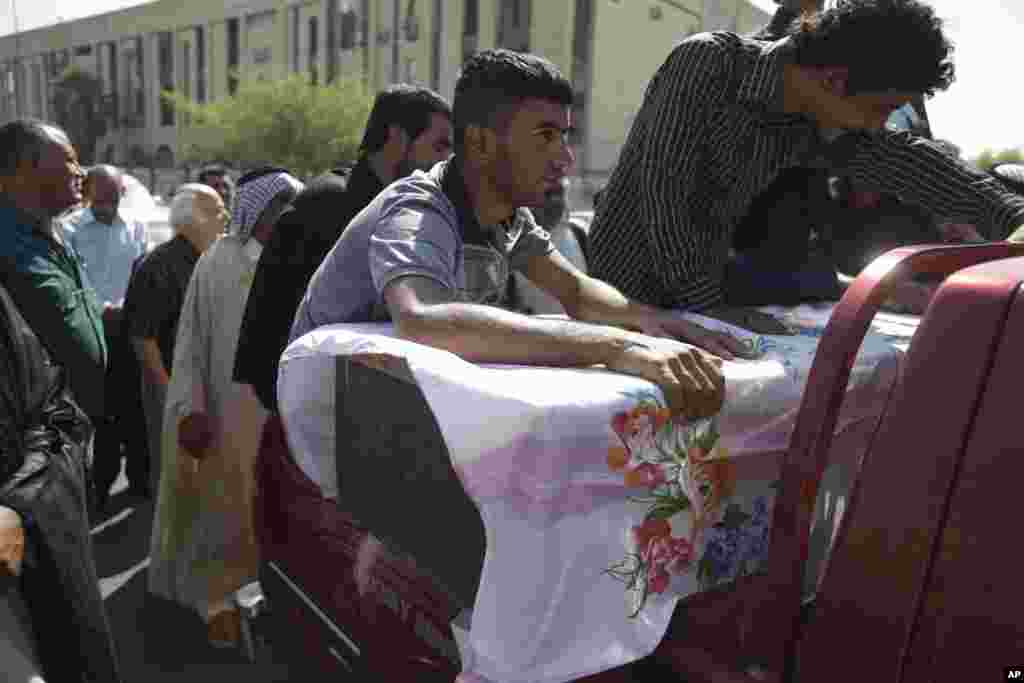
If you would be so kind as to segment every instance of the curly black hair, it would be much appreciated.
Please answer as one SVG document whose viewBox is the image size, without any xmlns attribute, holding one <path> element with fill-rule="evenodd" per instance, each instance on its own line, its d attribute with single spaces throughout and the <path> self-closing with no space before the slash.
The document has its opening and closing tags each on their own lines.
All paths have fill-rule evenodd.
<svg viewBox="0 0 1024 683">
<path fill-rule="evenodd" d="M 920 93 L 929 96 L 948 88 L 954 80 L 955 71 L 951 57 L 953 46 L 943 33 L 943 23 L 930 6 L 917 0 L 840 0 L 837 5 L 819 14 L 803 15 L 794 26 L 791 33 L 796 55 L 796 63 L 803 66 L 833 67 L 844 66 L 849 69 L 848 94 L 890 92 L 894 91 Z"/>
<path fill-rule="evenodd" d="M 461 151 L 465 130 L 472 125 L 499 130 L 506 124 L 523 100 L 533 98 L 557 102 L 566 106 L 572 106 L 574 97 L 572 85 L 551 62 L 541 56 L 504 49 L 491 49 L 475 54 L 466 61 L 456 85 L 453 106 L 454 147 Z"/>
</svg>

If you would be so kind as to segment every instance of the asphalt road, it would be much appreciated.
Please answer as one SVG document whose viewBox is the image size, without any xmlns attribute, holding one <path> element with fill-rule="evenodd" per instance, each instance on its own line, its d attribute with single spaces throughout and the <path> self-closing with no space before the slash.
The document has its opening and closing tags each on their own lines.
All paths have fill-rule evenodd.
<svg viewBox="0 0 1024 683">
<path fill-rule="evenodd" d="M 107 514 L 92 530 L 101 589 L 115 638 L 125 683 L 188 683 L 227 682 L 264 683 L 314 680 L 301 666 L 302 656 L 287 646 L 286 625 L 276 623 L 272 615 L 260 620 L 267 642 L 259 647 L 256 663 L 248 662 L 240 650 L 217 650 L 207 644 L 205 626 L 194 612 L 151 596 L 146 589 L 149 541 L 152 524 L 153 502 L 130 498 L 124 493 L 127 483 L 122 473 L 114 487 Z"/>
</svg>

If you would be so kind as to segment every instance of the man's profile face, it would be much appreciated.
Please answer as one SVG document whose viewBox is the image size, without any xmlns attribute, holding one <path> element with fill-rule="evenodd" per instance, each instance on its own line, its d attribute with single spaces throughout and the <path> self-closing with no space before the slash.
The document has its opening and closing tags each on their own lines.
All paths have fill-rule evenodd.
<svg viewBox="0 0 1024 683">
<path fill-rule="evenodd" d="M 119 179 L 104 175 L 98 175 L 91 177 L 87 183 L 87 199 L 94 217 L 100 222 L 110 225 L 114 222 L 123 192 L 123 186 Z"/>
<path fill-rule="evenodd" d="M 541 99 L 527 99 L 522 102 L 508 121 L 503 131 L 498 131 L 498 152 L 491 172 L 498 190 L 504 194 L 507 201 L 515 206 L 539 207 L 544 205 L 550 192 L 561 190 L 563 181 L 574 162 L 574 156 L 568 140 L 572 127 L 571 108 L 558 102 Z"/>
<path fill-rule="evenodd" d="M 818 74 L 821 87 L 819 91 L 817 119 L 819 126 L 826 128 L 839 128 L 849 130 L 875 131 L 883 129 L 887 121 L 892 113 L 912 100 L 917 93 L 900 91 L 866 92 L 849 93 L 849 76 L 846 68 L 825 68 Z"/>
<path fill-rule="evenodd" d="M 842 128 L 854 130 L 865 130 L 870 131 L 883 129 L 891 114 L 898 109 L 911 101 L 914 95 L 910 93 L 864 93 L 866 94 L 849 95 L 845 98 L 849 103 L 849 107 L 842 112 L 843 122 Z"/>
<path fill-rule="evenodd" d="M 222 232 L 226 224 L 229 214 L 222 199 L 219 194 L 213 193 L 209 194 L 197 194 L 194 198 L 194 208 L 195 224 L 205 238 L 213 239 Z"/>
<path fill-rule="evenodd" d="M 34 189 L 39 206 L 33 208 L 45 209 L 55 215 L 76 205 L 82 201 L 82 181 L 85 175 L 78 161 L 77 152 L 64 133 L 57 129 L 49 128 L 52 142 L 43 146 L 38 163 L 33 166 L 29 163 L 24 163 L 18 174 L 22 176 L 25 185 Z"/>
<path fill-rule="evenodd" d="M 431 114 L 430 126 L 425 130 L 408 145 L 404 157 L 397 170 L 402 178 L 415 170 L 427 171 L 437 163 L 448 158 L 452 149 L 452 128 L 449 116 L 436 112 Z"/>
</svg>

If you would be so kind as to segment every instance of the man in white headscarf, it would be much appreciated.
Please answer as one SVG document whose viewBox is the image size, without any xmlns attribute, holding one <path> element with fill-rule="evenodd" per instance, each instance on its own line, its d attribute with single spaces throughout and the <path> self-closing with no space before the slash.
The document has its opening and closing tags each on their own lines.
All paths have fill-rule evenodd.
<svg viewBox="0 0 1024 683">
<path fill-rule="evenodd" d="M 162 468 L 152 540 L 149 591 L 195 609 L 207 624 L 211 645 L 231 646 L 239 639 L 240 619 L 230 597 L 240 587 L 257 579 L 258 557 L 253 524 L 254 462 L 266 413 L 250 387 L 232 382 L 231 378 L 240 325 L 253 275 L 264 243 L 270 238 L 277 219 L 304 185 L 282 169 L 262 169 L 243 176 L 238 183 L 229 234 L 220 238 L 204 253 L 195 267 L 181 312 L 163 423 Z"/>
</svg>

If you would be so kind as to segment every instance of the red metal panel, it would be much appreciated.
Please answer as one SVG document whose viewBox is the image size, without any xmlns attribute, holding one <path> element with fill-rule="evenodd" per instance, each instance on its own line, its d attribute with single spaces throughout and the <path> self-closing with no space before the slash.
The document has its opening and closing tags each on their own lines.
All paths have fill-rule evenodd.
<svg viewBox="0 0 1024 683">
<path fill-rule="evenodd" d="M 851 680 L 897 680 L 908 639 L 918 615 L 943 517 L 1006 316 L 1017 291 L 1024 258 L 965 269 L 947 280 L 929 310 L 911 345 L 901 382 L 871 452 L 865 457 L 817 597 L 816 615 L 801 644 L 800 680 L 815 681 L 834 676 L 837 662 L 842 661 L 843 675 Z M 854 642 L 857 656 L 849 656 Z"/>
<path fill-rule="evenodd" d="M 996 679 L 1024 653 L 1024 613 L 1020 596 L 1024 547 L 1020 542 L 1020 515 L 1015 503 L 1024 479 L 1024 440 L 1019 432 L 1021 381 L 1024 371 L 1024 297 L 1018 292 L 1009 315 L 950 502 L 945 529 L 930 579 L 923 612 L 908 653 L 902 680 L 958 681 Z M 1010 286 L 1024 278 L 1024 258 L 973 269 L 976 277 L 1006 278 Z"/>
</svg>

